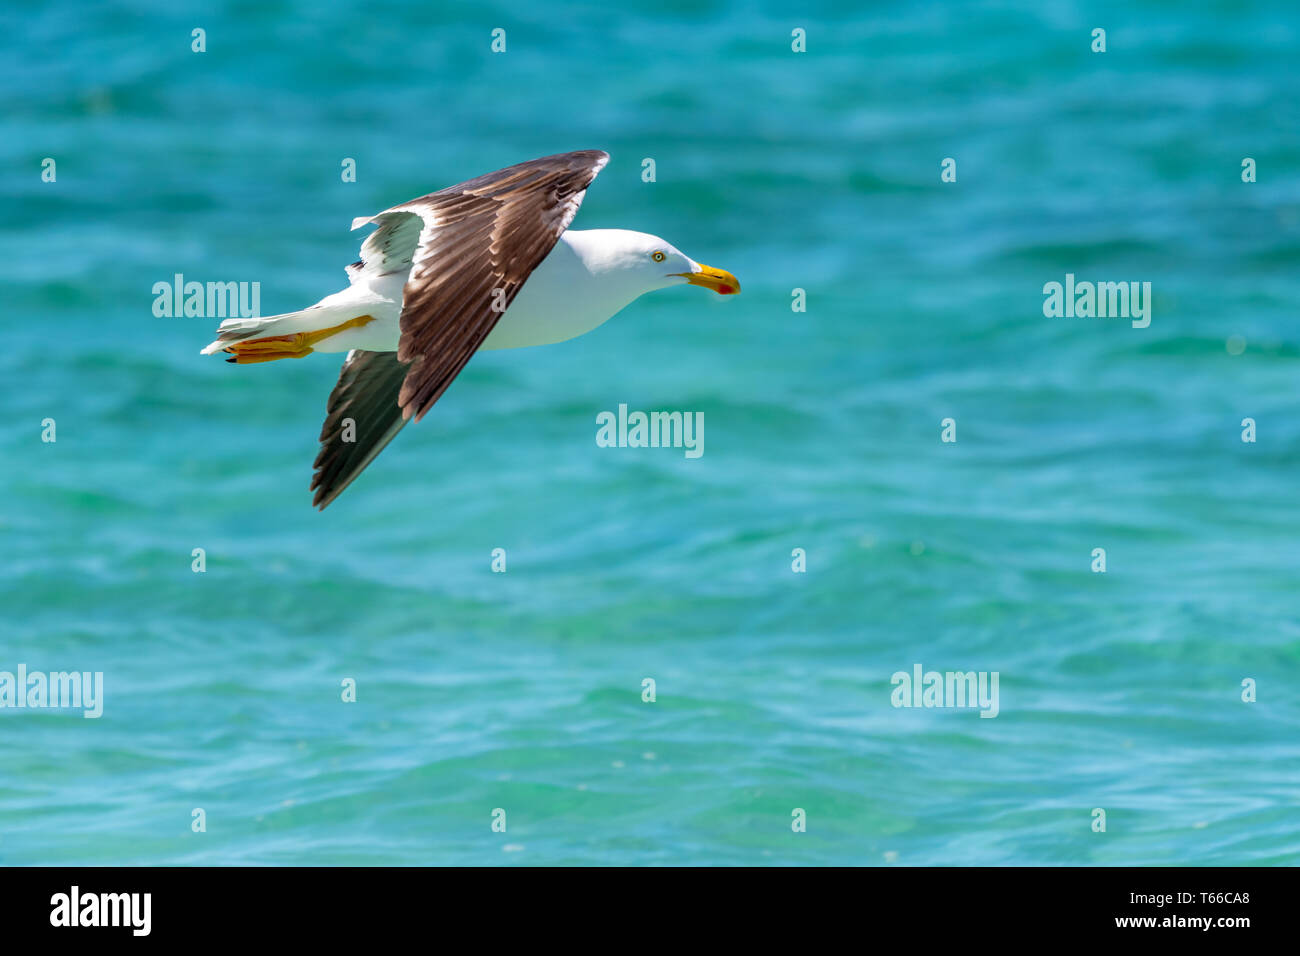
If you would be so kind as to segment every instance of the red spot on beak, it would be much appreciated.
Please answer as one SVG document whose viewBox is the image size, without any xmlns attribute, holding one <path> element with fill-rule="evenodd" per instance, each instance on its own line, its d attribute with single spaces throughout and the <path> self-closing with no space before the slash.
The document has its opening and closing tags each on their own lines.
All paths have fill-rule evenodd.
<svg viewBox="0 0 1300 956">
<path fill-rule="evenodd" d="M 726 295 L 737 294 L 740 290 L 740 285 L 735 276 L 728 272 L 708 266 L 700 265 L 696 271 L 676 274 L 684 277 L 688 283 L 711 289 L 719 294 Z"/>
</svg>

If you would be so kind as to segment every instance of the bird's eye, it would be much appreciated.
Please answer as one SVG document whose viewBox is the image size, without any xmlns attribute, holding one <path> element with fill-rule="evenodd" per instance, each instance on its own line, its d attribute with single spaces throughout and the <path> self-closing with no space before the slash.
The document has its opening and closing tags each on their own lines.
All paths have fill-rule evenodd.
<svg viewBox="0 0 1300 956">
<path fill-rule="evenodd" d="M 661 251 L 655 251 L 652 255 L 653 260 L 656 262 L 663 262 L 666 258 L 665 254 Z"/>
</svg>

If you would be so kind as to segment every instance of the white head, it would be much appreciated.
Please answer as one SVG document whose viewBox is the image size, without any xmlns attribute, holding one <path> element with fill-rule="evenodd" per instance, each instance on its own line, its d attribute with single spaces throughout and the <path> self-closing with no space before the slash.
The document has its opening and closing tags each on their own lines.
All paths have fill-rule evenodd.
<svg viewBox="0 0 1300 956">
<path fill-rule="evenodd" d="M 603 280 L 617 285 L 629 301 L 645 293 L 675 285 L 690 284 L 705 287 L 724 295 L 735 294 L 740 291 L 739 283 L 731 273 L 698 263 L 661 238 L 650 234 L 621 229 L 599 229 L 566 232 L 564 237 L 579 255 L 590 272 Z"/>
</svg>

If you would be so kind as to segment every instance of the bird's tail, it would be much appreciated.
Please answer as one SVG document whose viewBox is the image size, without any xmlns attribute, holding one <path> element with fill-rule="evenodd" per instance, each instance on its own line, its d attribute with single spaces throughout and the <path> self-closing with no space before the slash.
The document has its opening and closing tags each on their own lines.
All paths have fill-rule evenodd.
<svg viewBox="0 0 1300 956">
<path fill-rule="evenodd" d="M 312 307 L 305 310 L 268 317 L 234 318 L 223 321 L 217 329 L 217 338 L 202 350 L 202 355 L 225 351 L 233 356 L 227 360 L 240 364 L 249 364 L 287 358 L 300 358 L 312 353 L 315 344 L 346 329 L 364 325 L 373 320 L 370 315 L 354 316 L 346 319 L 329 308 Z"/>
</svg>

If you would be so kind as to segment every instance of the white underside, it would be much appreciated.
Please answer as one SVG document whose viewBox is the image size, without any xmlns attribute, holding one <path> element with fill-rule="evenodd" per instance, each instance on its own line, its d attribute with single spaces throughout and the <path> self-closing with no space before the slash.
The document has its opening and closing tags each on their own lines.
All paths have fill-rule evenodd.
<svg viewBox="0 0 1300 956">
<path fill-rule="evenodd" d="M 582 232 L 566 232 L 529 277 L 480 349 L 507 349 L 557 343 L 585 334 L 605 322 L 637 297 L 620 286 L 595 280 L 579 253 L 583 245 Z M 400 337 L 399 321 L 406 273 L 393 273 L 360 282 L 322 300 L 303 314 L 303 329 L 279 329 L 275 331 L 312 331 L 340 324 L 365 313 L 375 318 L 364 326 L 345 330 L 313 345 L 316 352 L 345 352 L 354 349 L 377 351 L 397 351 Z M 326 314 L 311 316 L 318 308 Z"/>
</svg>

